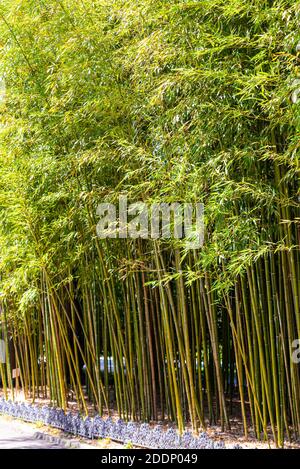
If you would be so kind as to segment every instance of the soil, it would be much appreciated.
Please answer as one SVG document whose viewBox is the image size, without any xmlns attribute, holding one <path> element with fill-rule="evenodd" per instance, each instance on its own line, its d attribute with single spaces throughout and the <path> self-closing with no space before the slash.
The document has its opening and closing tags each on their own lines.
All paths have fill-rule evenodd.
<svg viewBox="0 0 300 469">
<path fill-rule="evenodd" d="M 246 449 L 271 449 L 276 448 L 270 431 L 268 436 L 269 441 L 258 441 L 253 431 L 250 426 L 249 432 L 246 438 L 244 434 L 242 422 L 238 416 L 238 405 L 234 405 L 230 407 L 233 414 L 230 418 L 231 430 L 222 431 L 222 428 L 218 425 L 207 425 L 207 428 L 204 430 L 210 438 L 216 441 L 224 441 L 226 448 L 231 448 L 235 445 L 239 445 Z M 95 440 L 95 441 L 79 439 L 90 445 L 96 446 L 98 448 L 123 448 L 124 445 L 112 442 L 110 439 Z M 296 441 L 284 441 L 284 448 L 289 449 L 300 449 L 300 440 Z M 15 400 L 21 402 L 33 403 L 32 399 L 25 398 L 24 393 L 20 391 L 15 396 Z M 65 433 L 50 427 L 44 427 L 43 425 L 42 429 L 48 433 L 60 436 Z M 76 401 L 74 400 L 69 400 L 69 411 L 76 413 L 80 410 Z M 49 399 L 41 398 L 35 398 L 33 402 L 37 405 L 50 405 L 51 403 Z M 110 413 L 106 412 L 102 413 L 104 417 L 109 415 L 111 418 L 116 419 L 119 417 L 116 411 L 110 411 Z M 94 416 L 96 412 L 92 404 L 87 403 L 88 411 L 90 416 Z M 175 427 L 175 425 L 165 421 L 166 422 L 161 422 L 166 428 Z M 3 397 L 3 392 L 0 390 L 0 398 Z M 150 424 L 154 426 L 156 422 L 150 422 Z M 73 435 L 68 437 L 73 439 Z M 188 424 L 186 429 L 189 429 Z"/>
</svg>

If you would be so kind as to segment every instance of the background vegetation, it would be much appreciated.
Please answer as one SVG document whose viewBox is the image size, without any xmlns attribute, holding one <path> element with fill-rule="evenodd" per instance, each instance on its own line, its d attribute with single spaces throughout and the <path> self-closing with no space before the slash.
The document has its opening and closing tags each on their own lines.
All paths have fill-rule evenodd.
<svg viewBox="0 0 300 469">
<path fill-rule="evenodd" d="M 299 72 L 299 0 L 135 0 L 1 0 L 0 12 L 1 74 L 7 90 L 1 97 L 0 192 L 0 296 L 2 333 L 13 360 L 0 366 L 1 380 L 5 395 L 16 384 L 33 398 L 49 395 L 53 403 L 66 409 L 71 392 L 86 411 L 86 394 L 99 412 L 115 409 L 125 418 L 175 421 L 181 431 L 188 420 L 195 429 L 216 421 L 228 428 L 234 399 L 238 399 L 245 435 L 252 426 L 258 438 L 266 436 L 269 427 L 277 444 L 282 445 L 284 437 L 300 436 L 300 367 L 291 361 L 291 342 L 300 336 L 299 293 L 299 105 L 296 101 Z M 117 200 L 120 193 L 128 195 L 129 200 L 205 202 L 206 241 L 202 250 L 186 251 L 184 244 L 173 240 L 99 240 L 95 234 L 97 203 Z M 20 380 L 12 381 L 11 366 L 21 368 Z M 110 376 L 108 357 L 114 357 L 115 373 Z M 100 356 L 104 362 L 104 371 L 99 370 Z"/>
</svg>

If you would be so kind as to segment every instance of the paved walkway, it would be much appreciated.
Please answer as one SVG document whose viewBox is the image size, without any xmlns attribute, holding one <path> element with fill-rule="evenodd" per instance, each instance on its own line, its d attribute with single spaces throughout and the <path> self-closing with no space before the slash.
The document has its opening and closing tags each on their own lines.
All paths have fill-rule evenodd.
<svg viewBox="0 0 300 469">
<path fill-rule="evenodd" d="M 0 416 L 0 449 L 62 449 L 62 447 L 56 444 L 41 440 L 34 439 L 34 434 L 38 431 L 25 423 L 8 418 Z"/>
</svg>

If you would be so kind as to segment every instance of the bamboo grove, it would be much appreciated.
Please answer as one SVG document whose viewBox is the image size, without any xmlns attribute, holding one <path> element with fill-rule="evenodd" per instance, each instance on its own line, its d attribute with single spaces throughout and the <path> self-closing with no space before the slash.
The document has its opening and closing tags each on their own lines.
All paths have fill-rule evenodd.
<svg viewBox="0 0 300 469">
<path fill-rule="evenodd" d="M 246 435 L 253 430 L 258 439 L 273 438 L 280 447 L 285 439 L 300 436 L 300 366 L 292 360 L 292 343 L 300 336 L 299 273 L 299 150 L 300 108 L 297 102 L 300 73 L 300 1 L 290 0 L 135 0 L 2 0 L 0 7 L 1 78 L 0 209 L 0 286 L 1 332 L 9 359 L 0 366 L 0 383 L 7 398 L 22 388 L 27 399 L 46 398 L 64 410 L 74 398 L 84 413 L 91 402 L 99 413 L 117 411 L 121 417 L 146 421 L 168 420 L 175 423 L 181 431 L 189 422 L 195 430 L 216 422 L 229 429 L 232 412 L 239 413 Z M 98 202 L 117 202 L 120 194 L 126 194 L 130 201 L 161 202 L 203 202 L 205 207 L 205 244 L 200 250 L 186 250 L 184 240 L 162 239 L 98 239 L 96 232 Z M 20 368 L 20 376 L 13 378 L 14 368 Z"/>
</svg>

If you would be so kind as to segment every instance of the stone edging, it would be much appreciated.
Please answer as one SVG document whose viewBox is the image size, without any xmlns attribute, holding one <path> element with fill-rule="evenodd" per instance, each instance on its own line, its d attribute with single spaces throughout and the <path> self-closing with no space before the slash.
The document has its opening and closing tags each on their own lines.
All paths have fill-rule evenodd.
<svg viewBox="0 0 300 469">
<path fill-rule="evenodd" d="M 65 448 L 66 449 L 83 449 L 83 445 L 82 445 L 78 442 L 76 442 L 55 436 L 50 435 L 46 433 L 41 432 L 37 432 L 35 433 L 34 434 L 34 438 L 38 440 L 41 440 L 56 444 Z"/>
<path fill-rule="evenodd" d="M 191 431 L 186 431 L 181 435 L 173 428 L 165 430 L 162 425 L 157 425 L 153 427 L 146 423 L 126 422 L 120 419 L 114 422 L 111 418 L 104 418 L 98 415 L 93 418 L 83 416 L 69 412 L 65 413 L 62 409 L 48 406 L 40 406 L 8 401 L 0 398 L 0 414 L 4 414 L 30 422 L 39 422 L 58 429 L 70 434 L 88 439 L 109 438 L 124 444 L 130 443 L 136 446 L 157 449 L 225 449 L 225 445 L 222 441 L 217 442 L 213 440 L 204 432 L 197 436 L 193 435 Z M 236 450 L 242 447 L 235 445 Z"/>
</svg>

